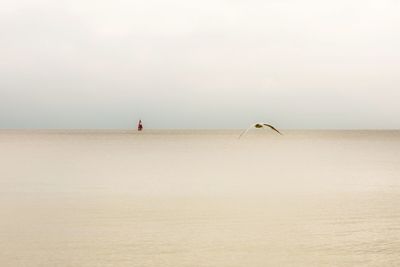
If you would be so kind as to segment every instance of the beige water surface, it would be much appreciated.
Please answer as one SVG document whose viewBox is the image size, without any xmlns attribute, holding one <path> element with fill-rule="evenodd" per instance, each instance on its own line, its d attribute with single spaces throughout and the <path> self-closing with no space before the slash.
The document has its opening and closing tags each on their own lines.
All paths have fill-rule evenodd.
<svg viewBox="0 0 400 267">
<path fill-rule="evenodd" d="M 284 131 L 284 137 L 268 131 L 252 131 L 240 140 L 238 131 L 145 131 L 141 133 L 126 131 L 4 131 L 0 132 L 0 266 L 274 266 L 398 266 L 400 262 L 400 131 Z"/>
</svg>

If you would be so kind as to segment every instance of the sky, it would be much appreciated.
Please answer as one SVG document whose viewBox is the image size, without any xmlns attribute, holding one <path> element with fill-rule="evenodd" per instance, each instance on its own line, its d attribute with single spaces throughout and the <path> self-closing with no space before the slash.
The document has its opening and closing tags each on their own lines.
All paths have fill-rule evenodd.
<svg viewBox="0 0 400 267">
<path fill-rule="evenodd" d="M 136 127 L 137 120 L 142 119 L 146 128 L 245 128 L 253 122 L 267 122 L 283 129 L 369 129 L 400 129 L 400 1 L 396 0 L 204 0 L 200 1 L 186 0 L 0 0 L 0 128 L 43 128 L 126 129 Z"/>
</svg>

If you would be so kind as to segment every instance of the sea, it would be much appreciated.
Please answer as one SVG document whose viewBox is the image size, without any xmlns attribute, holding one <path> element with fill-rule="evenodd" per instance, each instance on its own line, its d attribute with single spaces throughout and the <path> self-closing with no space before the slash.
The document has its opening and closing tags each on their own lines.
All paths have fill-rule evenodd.
<svg viewBox="0 0 400 267">
<path fill-rule="evenodd" d="M 112 266 L 165 267 L 324 266 L 400 266 L 400 130 L 282 130 L 282 136 L 272 131 L 254 129 L 239 139 L 240 130 L 145 130 L 141 132 L 129 130 L 0 130 L 0 266 L 62 266 Z"/>
</svg>

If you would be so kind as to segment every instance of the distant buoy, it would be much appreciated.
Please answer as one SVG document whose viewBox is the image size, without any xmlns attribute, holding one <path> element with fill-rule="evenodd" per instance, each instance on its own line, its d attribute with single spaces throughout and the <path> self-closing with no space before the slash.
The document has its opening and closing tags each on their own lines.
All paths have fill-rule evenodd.
<svg viewBox="0 0 400 267">
<path fill-rule="evenodd" d="M 139 120 L 137 129 L 139 130 L 137 131 L 142 131 L 143 129 L 142 121 L 140 120 Z"/>
</svg>

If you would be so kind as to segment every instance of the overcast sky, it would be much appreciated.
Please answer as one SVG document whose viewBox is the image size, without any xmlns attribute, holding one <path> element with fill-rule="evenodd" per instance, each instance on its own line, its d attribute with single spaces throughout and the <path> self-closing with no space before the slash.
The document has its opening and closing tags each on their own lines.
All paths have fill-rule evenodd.
<svg viewBox="0 0 400 267">
<path fill-rule="evenodd" d="M 185 0 L 0 0 L 0 128 L 133 128 L 140 117 L 149 128 L 242 128 L 253 122 L 262 121 L 272 123 L 281 128 L 400 128 L 400 2 L 395 0 L 337 0 L 333 1 L 313 0 L 203 0 L 199 1 Z"/>
</svg>

